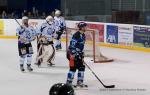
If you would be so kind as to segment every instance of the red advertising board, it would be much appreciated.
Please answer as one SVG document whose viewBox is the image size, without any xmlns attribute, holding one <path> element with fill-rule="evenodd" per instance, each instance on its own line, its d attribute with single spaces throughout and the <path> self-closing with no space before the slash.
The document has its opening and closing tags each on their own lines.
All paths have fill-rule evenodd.
<svg viewBox="0 0 150 95">
<path fill-rule="evenodd" d="M 88 23 L 88 28 L 93 29 L 97 31 L 98 31 L 99 36 L 99 40 L 100 42 L 104 42 L 104 25 L 102 24 L 94 24 Z"/>
</svg>

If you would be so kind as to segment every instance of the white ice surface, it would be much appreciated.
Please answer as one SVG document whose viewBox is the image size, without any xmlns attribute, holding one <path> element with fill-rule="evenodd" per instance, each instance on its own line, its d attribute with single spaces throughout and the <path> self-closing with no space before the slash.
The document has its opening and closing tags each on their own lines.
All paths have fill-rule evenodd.
<svg viewBox="0 0 150 95">
<path fill-rule="evenodd" d="M 89 85 L 89 90 L 79 90 L 75 91 L 77 95 L 150 95 L 150 53 L 141 52 L 121 49 L 117 49 L 104 47 L 101 47 L 101 50 L 104 55 L 114 58 L 115 60 L 114 62 L 103 64 L 93 64 L 93 63 L 90 58 L 86 58 L 85 60 L 98 76 L 106 85 L 115 84 L 117 88 L 113 89 L 105 89 L 92 74 L 86 67 L 85 78 L 85 83 Z M 64 51 L 60 51 L 56 53 L 56 57 L 54 62 L 56 65 L 55 67 L 51 67 L 47 68 L 46 64 L 43 64 L 41 69 L 36 66 L 32 65 L 34 69 L 35 70 L 31 73 L 28 72 L 24 73 L 20 72 L 19 67 L 19 60 L 17 48 L 17 40 L 8 40 L 0 39 L 0 95 L 48 95 L 49 90 L 52 85 L 56 83 L 62 82 L 66 82 L 66 78 L 68 70 L 69 70 L 68 65 L 68 61 L 66 60 L 66 56 Z M 34 51 L 35 53 L 33 59 L 33 64 L 35 61 L 36 48 L 36 44 L 34 41 L 33 43 Z M 75 83 L 77 78 L 75 76 Z M 141 91 L 140 91 L 136 89 L 141 89 Z"/>
</svg>

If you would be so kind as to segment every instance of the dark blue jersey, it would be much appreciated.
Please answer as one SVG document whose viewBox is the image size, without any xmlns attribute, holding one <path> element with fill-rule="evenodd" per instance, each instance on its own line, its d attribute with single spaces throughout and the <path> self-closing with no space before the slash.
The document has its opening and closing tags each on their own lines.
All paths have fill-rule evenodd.
<svg viewBox="0 0 150 95">
<path fill-rule="evenodd" d="M 85 39 L 85 35 L 83 32 L 83 34 L 78 31 L 77 32 L 73 34 L 72 39 L 71 38 L 69 49 L 71 53 L 79 53 L 77 54 L 83 53 L 84 46 L 86 38 Z"/>
</svg>

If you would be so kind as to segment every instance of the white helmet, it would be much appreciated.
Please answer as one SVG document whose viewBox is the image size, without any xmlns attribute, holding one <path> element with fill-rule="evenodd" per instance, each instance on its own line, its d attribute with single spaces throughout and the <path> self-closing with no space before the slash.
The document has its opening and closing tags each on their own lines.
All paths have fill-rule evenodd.
<svg viewBox="0 0 150 95">
<path fill-rule="evenodd" d="M 30 19 L 26 16 L 23 16 L 22 19 L 23 20 L 27 20 Z"/>
<path fill-rule="evenodd" d="M 55 13 L 56 16 L 60 16 L 61 15 L 61 11 L 60 10 L 56 10 Z"/>
<path fill-rule="evenodd" d="M 54 23 L 53 22 L 53 17 L 49 15 L 49 16 L 46 17 L 46 21 L 50 24 Z"/>
<path fill-rule="evenodd" d="M 28 24 L 28 19 L 30 19 L 26 16 L 24 16 L 23 15 L 22 20 L 23 25 Z"/>
</svg>

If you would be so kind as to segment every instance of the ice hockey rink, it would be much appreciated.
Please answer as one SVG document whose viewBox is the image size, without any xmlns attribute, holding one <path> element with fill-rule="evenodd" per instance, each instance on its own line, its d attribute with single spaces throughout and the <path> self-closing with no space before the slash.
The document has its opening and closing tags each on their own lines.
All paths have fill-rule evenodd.
<svg viewBox="0 0 150 95">
<path fill-rule="evenodd" d="M 128 50 L 115 48 L 101 47 L 101 51 L 105 56 L 113 58 L 115 61 L 110 63 L 100 64 L 94 64 L 91 60 L 90 58 L 85 58 L 85 62 L 91 67 L 98 76 L 104 83 L 104 84 L 109 85 L 113 84 L 117 87 L 112 89 L 107 89 L 102 86 L 97 79 L 93 76 L 91 72 L 86 67 L 85 76 L 85 83 L 89 86 L 87 90 L 75 90 L 76 95 L 150 95 L 150 78 L 149 74 L 150 70 L 150 53 L 135 51 Z M 33 59 L 32 64 L 34 71 L 32 72 L 26 72 L 24 73 L 20 72 L 19 65 L 19 58 L 17 48 L 17 40 L 15 39 L 0 39 L 0 95 L 48 95 L 50 87 L 54 84 L 57 83 L 61 83 L 59 82 L 65 83 L 68 70 L 69 70 L 68 66 L 68 62 L 66 58 L 65 51 L 63 50 L 56 53 L 56 55 L 54 63 L 56 64 L 55 67 L 47 67 L 47 65 L 43 63 L 41 68 L 39 68 L 33 64 L 35 62 L 36 48 L 36 44 L 37 43 L 33 42 L 34 51 L 35 53 Z M 74 81 L 76 82 L 76 77 Z"/>
</svg>

